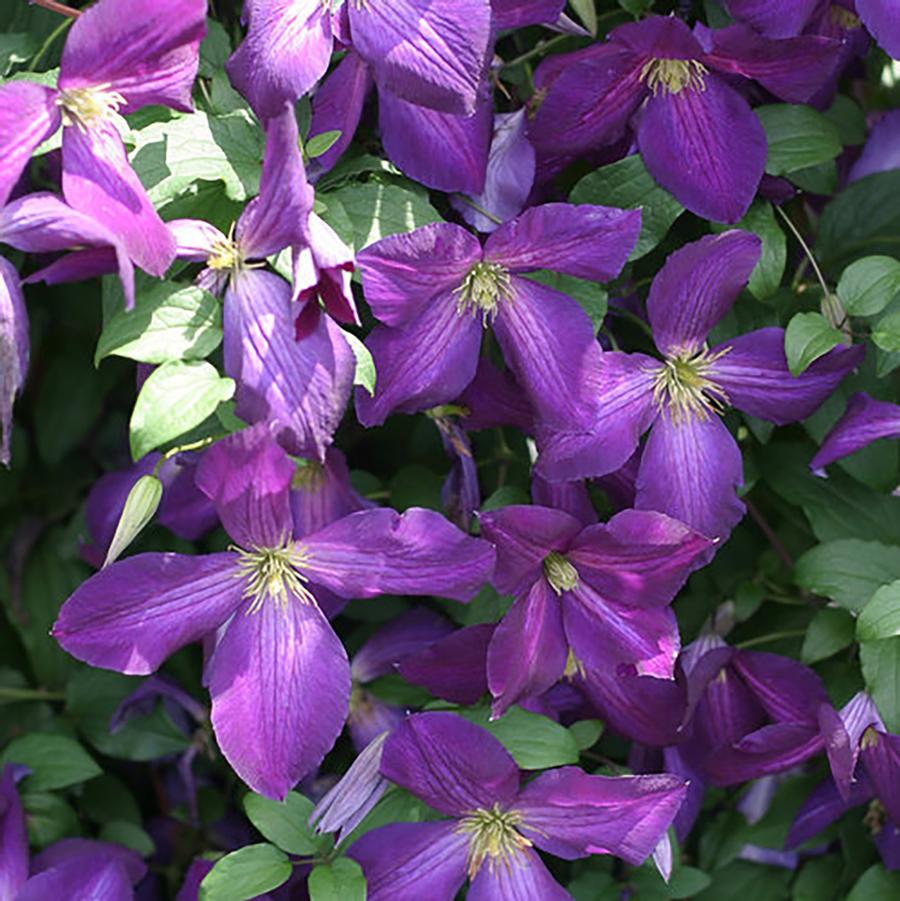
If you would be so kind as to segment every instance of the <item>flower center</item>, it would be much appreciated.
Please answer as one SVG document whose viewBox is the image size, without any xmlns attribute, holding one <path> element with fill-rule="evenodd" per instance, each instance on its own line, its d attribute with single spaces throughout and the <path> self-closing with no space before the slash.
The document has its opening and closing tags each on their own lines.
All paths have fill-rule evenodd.
<svg viewBox="0 0 900 901">
<path fill-rule="evenodd" d="M 473 810 L 460 821 L 457 831 L 470 834 L 467 861 L 468 877 L 473 879 L 487 858 L 492 872 L 498 861 L 509 867 L 518 852 L 530 847 L 533 843 L 518 832 L 515 827 L 523 822 L 522 814 L 514 810 L 503 810 L 497 802 L 490 809 L 480 808 Z"/>
<path fill-rule="evenodd" d="M 235 225 L 233 222 L 227 237 L 217 238 L 213 243 L 210 254 L 207 259 L 207 267 L 214 270 L 226 270 L 236 273 L 242 268 L 244 260 L 239 245 L 234 239 Z"/>
<path fill-rule="evenodd" d="M 730 351 L 730 347 L 714 353 L 704 350 L 692 355 L 685 354 L 668 357 L 663 362 L 663 366 L 656 371 L 653 388 L 653 398 L 661 412 L 666 406 L 676 424 L 694 415 L 704 422 L 711 411 L 722 414 L 730 403 L 727 392 L 711 378 L 715 363 Z"/>
<path fill-rule="evenodd" d="M 832 4 L 830 11 L 830 16 L 834 24 L 846 31 L 853 31 L 861 28 L 861 19 L 850 10 L 836 4 Z"/>
<path fill-rule="evenodd" d="M 60 90 L 56 102 L 61 108 L 64 125 L 76 125 L 83 131 L 102 120 L 111 118 L 126 101 L 120 93 L 107 90 L 108 84 L 94 87 Z"/>
<path fill-rule="evenodd" d="M 873 836 L 879 834 L 884 827 L 887 814 L 885 807 L 879 799 L 876 798 L 871 801 L 863 818 L 863 823 L 870 831 Z"/>
<path fill-rule="evenodd" d="M 543 559 L 543 571 L 546 578 L 551 587 L 558 596 L 565 591 L 571 591 L 579 585 L 579 575 L 574 566 L 560 553 L 552 551 Z"/>
<path fill-rule="evenodd" d="M 703 64 L 696 60 L 688 59 L 652 58 L 642 68 L 639 77 L 656 97 L 660 92 L 676 95 L 685 90 L 703 92 L 706 87 L 704 76 L 708 70 Z"/>
<path fill-rule="evenodd" d="M 469 309 L 476 317 L 480 311 L 483 315 L 483 324 L 486 326 L 496 317 L 500 301 L 511 301 L 514 297 L 509 273 L 503 266 L 486 261 L 481 261 L 472 266 L 459 288 L 455 290 L 457 297 L 457 314 L 461 316 Z"/>
<path fill-rule="evenodd" d="M 586 678 L 586 670 L 584 665 L 577 657 L 573 649 L 569 646 L 563 678 L 571 680 L 577 676 L 582 678 Z"/>
<path fill-rule="evenodd" d="M 308 562 L 309 556 L 304 547 L 285 539 L 281 545 L 274 547 L 253 547 L 249 550 L 234 548 L 239 558 L 237 575 L 246 580 L 242 596 L 252 601 L 246 613 L 251 614 L 258 612 L 267 599 L 275 600 L 284 610 L 291 596 L 304 603 L 315 604 L 315 598 L 305 585 L 309 581 L 299 570 Z"/>
<path fill-rule="evenodd" d="M 302 490 L 311 493 L 316 493 L 323 488 L 326 481 L 326 474 L 324 465 L 314 460 L 303 460 L 298 464 L 291 481 L 291 488 L 295 490 Z"/>
</svg>

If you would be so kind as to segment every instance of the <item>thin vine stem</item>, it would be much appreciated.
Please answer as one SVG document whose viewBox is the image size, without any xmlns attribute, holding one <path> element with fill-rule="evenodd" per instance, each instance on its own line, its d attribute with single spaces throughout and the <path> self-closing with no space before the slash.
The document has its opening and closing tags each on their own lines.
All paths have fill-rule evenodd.
<svg viewBox="0 0 900 901">
<path fill-rule="evenodd" d="M 461 193 L 458 193 L 454 195 L 456 197 L 479 213 L 498 225 L 504 225 L 503 220 L 485 209 L 476 202 L 466 195 Z"/>
<path fill-rule="evenodd" d="M 774 208 L 783 219 L 801 246 L 814 271 L 826 298 L 830 295 L 825 278 L 811 250 L 802 235 L 784 211 L 779 206 L 775 205 Z"/>
<path fill-rule="evenodd" d="M 791 638 L 803 637 L 807 634 L 805 628 L 771 633 L 741 642 L 734 646 L 739 649 L 745 649 L 779 640 Z"/>
<path fill-rule="evenodd" d="M 0 703 L 5 702 L 28 701 L 63 701 L 67 698 L 63 692 L 55 692 L 44 689 L 25 689 L 10 687 L 0 686 Z"/>
<path fill-rule="evenodd" d="M 34 71 L 46 52 L 59 36 L 68 28 L 73 24 L 74 18 L 68 17 L 63 19 L 45 40 L 37 52 L 29 62 L 28 66 L 29 70 Z"/>
<path fill-rule="evenodd" d="M 32 0 L 33 5 L 39 6 L 48 10 L 74 19 L 78 17 L 82 14 L 81 10 L 70 7 L 56 0 Z"/>
</svg>

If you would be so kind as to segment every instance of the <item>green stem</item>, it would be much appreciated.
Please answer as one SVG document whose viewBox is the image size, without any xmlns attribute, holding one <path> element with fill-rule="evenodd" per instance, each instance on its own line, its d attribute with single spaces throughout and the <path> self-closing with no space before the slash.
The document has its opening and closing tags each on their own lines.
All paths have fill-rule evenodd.
<svg viewBox="0 0 900 901">
<path fill-rule="evenodd" d="M 72 23 L 75 20 L 71 18 L 64 18 L 45 40 L 40 48 L 30 61 L 28 65 L 29 70 L 34 71 L 37 65 L 49 48 L 54 42 Z"/>
<path fill-rule="evenodd" d="M 81 15 L 82 11 L 68 6 L 55 0 L 32 0 L 32 4 L 74 19 Z"/>
<path fill-rule="evenodd" d="M 67 698 L 63 692 L 55 692 L 44 689 L 23 689 L 10 687 L 0 686 L 0 702 L 5 701 L 15 702 L 16 701 L 33 701 L 37 700 L 54 701 L 63 701 Z"/>
<path fill-rule="evenodd" d="M 779 206 L 775 205 L 774 208 L 782 218 L 798 241 L 811 265 L 822 288 L 824 296 L 827 298 L 830 294 L 826 281 L 811 250 L 801 234 L 787 215 Z"/>
<path fill-rule="evenodd" d="M 806 635 L 806 630 L 801 629 L 799 630 L 789 630 L 771 633 L 736 644 L 735 648 L 744 649 L 784 639 L 802 637 Z"/>
<path fill-rule="evenodd" d="M 504 221 L 485 209 L 465 194 L 458 193 L 454 195 L 456 197 L 471 207 L 476 211 L 498 225 L 502 225 Z"/>
<path fill-rule="evenodd" d="M 571 36 L 562 34 L 546 40 L 538 42 L 532 49 L 509 61 L 502 64 L 501 69 L 507 69 L 523 63 L 541 54 L 550 48 L 559 44 Z"/>
<path fill-rule="evenodd" d="M 207 437 L 197 441 L 175 447 L 165 452 L 155 466 L 153 474 L 158 477 L 161 468 L 164 462 L 180 453 L 199 449 L 207 446 L 220 439 L 217 437 Z"/>
</svg>

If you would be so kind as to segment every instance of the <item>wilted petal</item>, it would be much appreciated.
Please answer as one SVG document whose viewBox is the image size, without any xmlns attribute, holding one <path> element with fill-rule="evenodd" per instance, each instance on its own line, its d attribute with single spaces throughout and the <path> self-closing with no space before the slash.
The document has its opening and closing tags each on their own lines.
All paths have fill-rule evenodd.
<svg viewBox="0 0 900 901">
<path fill-rule="evenodd" d="M 0 256 L 0 464 L 9 465 L 13 406 L 16 397 L 22 389 L 28 368 L 30 349 L 28 316 L 18 273 L 12 264 Z"/>
<path fill-rule="evenodd" d="M 706 74 L 704 90 L 685 89 L 677 94 L 661 93 L 650 98 L 643 114 L 638 132 L 638 141 L 645 164 L 658 183 L 669 191 L 689 210 L 699 216 L 719 222 L 734 223 L 744 215 L 753 199 L 763 174 L 767 155 L 766 135 L 759 120 L 742 96 L 714 75 Z"/>
<path fill-rule="evenodd" d="M 896 823 L 900 823 L 900 736 L 869 727 L 863 735 L 861 755 L 875 792 L 885 809 L 889 818 Z"/>
<path fill-rule="evenodd" d="M 212 723 L 220 749 L 236 773 L 253 791 L 280 800 L 306 774 L 316 767 L 340 734 L 347 712 L 350 693 L 349 664 L 343 646 L 317 606 L 289 595 L 283 604 L 273 597 L 266 598 L 257 612 L 235 614 L 215 651 L 209 687 L 212 700 Z"/>
<path fill-rule="evenodd" d="M 779 328 L 764 328 L 726 341 L 712 350 L 712 356 L 727 350 L 722 357 L 714 362 L 710 377 L 725 390 L 731 405 L 752 415 L 781 425 L 807 418 L 825 401 L 851 369 L 862 363 L 866 346 L 836 347 L 815 361 L 798 376 L 793 376 L 789 371 L 784 349 L 784 330 Z"/>
<path fill-rule="evenodd" d="M 525 821 L 520 828 L 541 849 L 565 859 L 573 859 L 591 854 L 613 854 L 636 866 L 649 856 L 670 825 L 685 796 L 686 786 L 680 778 L 668 775 L 609 777 L 589 775 L 575 767 L 564 767 L 543 773 L 521 792 L 515 806 L 523 815 Z"/>
<path fill-rule="evenodd" d="M 856 11 L 863 23 L 879 44 L 893 59 L 900 59 L 900 9 L 893 0 L 856 0 Z"/>
<path fill-rule="evenodd" d="M 187 556 L 171 553 L 145 553 L 119 561 L 96 573 L 79 587 L 62 606 L 52 634 L 66 651 L 91 665 L 135 675 L 150 674 L 173 652 L 217 629 L 241 603 L 242 586 L 234 553 Z"/>
<path fill-rule="evenodd" d="M 725 0 L 725 6 L 734 18 L 752 25 L 756 30 L 772 38 L 785 38 L 800 34 L 813 14 L 820 5 L 819 0 L 795 0 L 787 5 L 781 0 Z"/>
<path fill-rule="evenodd" d="M 13 768 L 9 765 L 4 765 L 0 770 L 0 897 L 5 901 L 17 898 L 17 893 L 28 877 L 29 864 L 28 843 L 25 817 L 16 787 Z"/>
<path fill-rule="evenodd" d="M 500 864 L 489 861 L 482 865 L 471 885 L 466 897 L 468 901 L 533 901 L 537 899 L 544 901 L 569 901 L 573 897 L 556 882 L 539 856 L 531 849 L 526 847 L 515 851 L 511 859 Z"/>
<path fill-rule="evenodd" d="M 332 54 L 331 14 L 329 7 L 320 0 L 251 0 L 245 6 L 244 14 L 249 23 L 247 35 L 225 65 L 228 76 L 236 88 L 248 101 L 258 116 L 263 120 L 278 115 L 286 102 L 292 103 L 308 92 L 326 72 Z"/>
<path fill-rule="evenodd" d="M 489 808 L 495 803 L 508 806 L 517 792 L 519 781 L 519 772 L 516 763 L 500 742 L 484 729 L 454 714 L 438 712 L 411 715 L 388 737 L 383 750 L 381 771 L 384 776 L 419 797 L 437 810 L 453 816 L 461 816 L 477 808 Z"/>
<path fill-rule="evenodd" d="M 820 471 L 835 461 L 855 452 L 880 438 L 900 438 L 900 406 L 887 402 L 875 400 L 865 393 L 860 392 L 850 396 L 845 413 L 825 438 L 819 450 L 809 464 L 814 471 Z"/>
<path fill-rule="evenodd" d="M 756 235 L 737 230 L 730 230 L 717 235 L 706 236 L 683 247 L 671 255 L 653 280 L 647 303 L 648 314 L 657 348 L 667 356 L 691 355 L 700 350 L 709 332 L 727 313 L 745 286 L 760 256 L 762 243 Z"/>
<path fill-rule="evenodd" d="M 310 555 L 304 569 L 311 579 L 343 597 L 371 597 L 382 593 L 405 594 L 432 594 L 464 601 L 470 599 L 490 577 L 494 563 L 494 550 L 487 542 L 466 535 L 437 512 L 411 507 L 403 514 L 387 509 L 368 510 L 352 514 L 303 539 L 300 544 Z"/>
<path fill-rule="evenodd" d="M 415 0 L 394 0 L 389 7 L 375 3 L 350 5 L 349 17 L 354 47 L 372 67 L 379 86 L 410 102 L 452 114 L 471 114 L 475 109 L 481 80 L 486 70 L 492 34 L 492 15 L 489 0 L 432 0 L 425 6 Z"/>
</svg>

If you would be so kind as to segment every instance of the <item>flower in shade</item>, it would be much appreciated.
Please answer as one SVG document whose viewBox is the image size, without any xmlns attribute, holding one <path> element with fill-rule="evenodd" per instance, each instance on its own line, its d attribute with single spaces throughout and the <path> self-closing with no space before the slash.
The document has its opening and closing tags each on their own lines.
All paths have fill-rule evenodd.
<svg viewBox="0 0 900 901">
<path fill-rule="evenodd" d="M 70 30 L 62 53 L 57 89 L 18 80 L 0 87 L 0 203 L 5 202 L 36 147 L 62 125 L 62 190 L 68 204 L 92 217 L 116 234 L 136 265 L 161 277 L 175 257 L 175 244 L 129 163 L 118 127 L 119 114 L 132 113 L 147 105 L 162 104 L 179 110 L 192 111 L 191 92 L 199 61 L 198 47 L 206 31 L 206 2 L 202 0 L 100 0 L 77 18 Z"/>
<path fill-rule="evenodd" d="M 0 256 L 0 464 L 9 465 L 11 452 L 11 437 L 13 408 L 16 396 L 21 392 L 27 374 L 30 352 L 28 317 L 18 272 L 12 264 Z"/>
<path fill-rule="evenodd" d="M 579 422 L 583 411 L 577 395 L 590 363 L 600 352 L 589 317 L 572 298 L 523 275 L 544 268 L 603 282 L 618 275 L 640 232 L 640 212 L 583 205 L 548 204 L 530 209 L 489 236 L 483 249 L 476 237 L 455 224 L 441 223 L 424 226 L 408 234 L 392 235 L 366 248 L 358 256 L 367 302 L 383 325 L 375 328 L 366 341 L 379 372 L 374 397 L 358 391 L 356 405 L 360 421 L 366 426 L 381 424 L 391 412 L 416 412 L 456 400 L 474 378 L 484 329 L 491 326 L 507 363 L 543 417 L 553 422 Z"/>
<path fill-rule="evenodd" d="M 546 93 L 540 96 L 529 134 L 538 151 L 574 154 L 619 141 L 642 104 L 637 133 L 637 144 L 651 175 L 689 210 L 711 220 L 733 223 L 742 217 L 751 203 L 764 172 L 767 148 L 765 130 L 745 99 L 730 83 L 735 75 L 754 80 L 786 102 L 805 102 L 833 72 L 838 43 L 821 37 L 801 37 L 775 42 L 758 35 L 743 24 L 714 31 L 704 30 L 694 33 L 678 18 L 651 16 L 614 29 L 608 43 L 577 52 L 569 66 L 552 57 L 545 64 L 553 74 Z"/>
<path fill-rule="evenodd" d="M 52 633 L 69 653 L 92 665 L 130 674 L 150 674 L 178 648 L 218 632 L 206 673 L 212 701 L 211 721 L 220 749 L 238 775 L 257 792 L 279 799 L 323 758 L 343 727 L 347 715 L 351 678 L 346 652 L 319 607 L 314 593 L 321 587 L 344 598 L 371 597 L 381 593 L 442 595 L 459 600 L 469 600 L 490 575 L 495 553 L 486 542 L 466 536 L 435 512 L 412 509 L 401 515 L 385 508 L 354 513 L 296 541 L 290 538 L 293 527 L 289 495 L 294 466 L 261 425 L 227 437 L 206 452 L 197 474 L 197 485 L 215 502 L 220 520 L 235 544 L 230 551 L 195 557 L 165 552 L 140 554 L 112 564 L 84 582 L 63 605 Z"/>
<path fill-rule="evenodd" d="M 889 402 L 875 400 L 862 391 L 850 396 L 845 413 L 824 439 L 819 450 L 810 462 L 810 469 L 823 476 L 825 467 L 857 451 L 879 439 L 900 437 L 900 406 Z"/>
<path fill-rule="evenodd" d="M 448 818 L 430 822 L 396 823 L 370 831 L 351 846 L 347 854 L 362 865 L 371 901 L 406 901 L 426 897 L 432 901 L 451 901 L 467 879 L 471 880 L 470 898 L 523 898 L 553 901 L 570 897 L 554 880 L 535 849 L 569 860 L 610 853 L 636 865 L 648 857 L 664 835 L 684 797 L 684 781 L 671 775 L 624 777 L 589 776 L 576 766 L 546 771 L 522 788 L 517 764 L 502 745 L 484 729 L 450 713 L 422 713 L 408 718 L 384 743 L 380 773 L 427 803 Z"/>
<path fill-rule="evenodd" d="M 763 328 L 709 347 L 706 342 L 710 330 L 725 316 L 748 279 L 760 256 L 760 240 L 754 235 L 734 230 L 696 240 L 671 255 L 652 283 L 647 303 L 650 324 L 661 361 L 639 353 L 605 352 L 590 377 L 588 389 L 593 398 L 593 426 L 582 431 L 548 432 L 542 437 L 538 472 L 547 478 L 568 480 L 613 473 L 626 463 L 638 447 L 641 436 L 650 429 L 637 476 L 635 507 L 667 513 L 712 538 L 726 538 L 745 510 L 734 491 L 742 482 L 742 460 L 739 448 L 718 414 L 732 406 L 749 414 L 782 425 L 809 417 L 865 354 L 864 346 L 834 348 L 795 378 L 786 366 L 783 328 Z"/>
<path fill-rule="evenodd" d="M 455 417 L 467 415 L 468 410 L 457 405 L 443 405 L 426 411 L 438 429 L 445 452 L 451 461 L 451 469 L 441 486 L 441 497 L 445 514 L 460 528 L 468 531 L 472 519 L 480 505 L 481 499 L 477 469 L 471 442 L 466 431 Z"/>
</svg>

